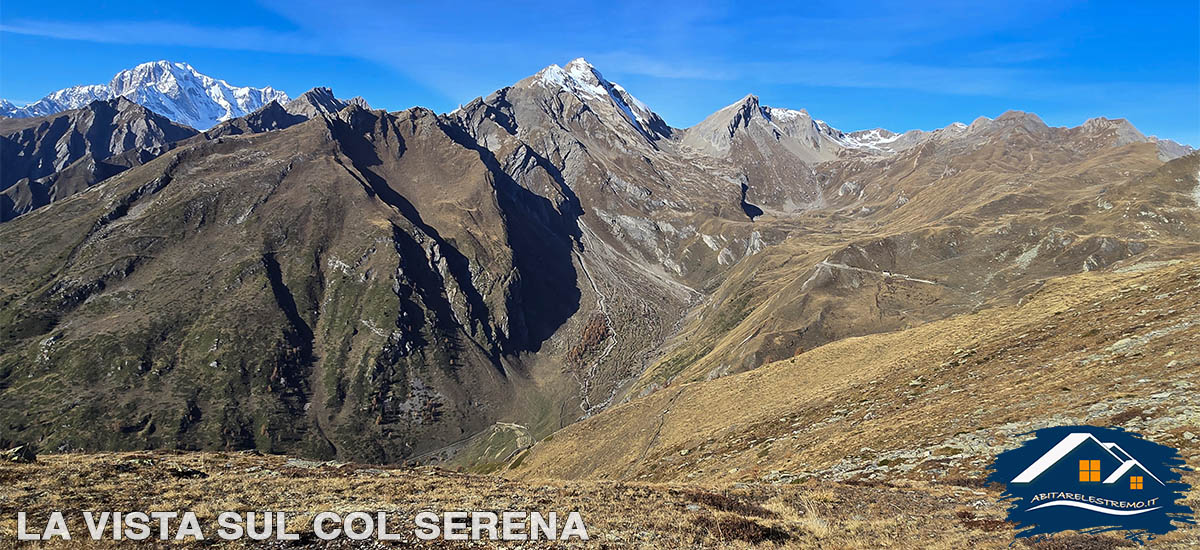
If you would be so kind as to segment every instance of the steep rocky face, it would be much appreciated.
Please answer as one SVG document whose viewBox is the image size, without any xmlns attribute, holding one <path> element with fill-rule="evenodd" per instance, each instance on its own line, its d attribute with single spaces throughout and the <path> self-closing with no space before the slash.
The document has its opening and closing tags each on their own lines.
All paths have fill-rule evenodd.
<svg viewBox="0 0 1200 550">
<path fill-rule="evenodd" d="M 0 160 L 4 168 L 0 177 L 0 221 L 5 221 L 60 198 L 69 196 L 133 166 L 139 165 L 159 155 L 175 142 L 196 135 L 195 130 L 174 123 L 124 98 L 93 102 L 84 108 L 51 116 L 0 121 Z"/>
<path fill-rule="evenodd" d="M 743 202 L 754 206 L 754 210 L 746 209 L 751 218 L 761 214 L 760 207 L 783 212 L 792 212 L 822 206 L 824 201 L 816 182 L 813 167 L 816 163 L 835 159 L 845 147 L 835 139 L 842 133 L 814 120 L 805 112 L 761 106 L 757 97 L 750 95 L 738 102 L 718 111 L 700 123 L 682 132 L 677 141 L 688 150 L 724 162 L 727 170 L 743 188 Z"/>
<path fill-rule="evenodd" d="M 285 104 L 284 108 L 288 113 L 301 116 L 307 119 L 323 114 L 333 114 L 352 104 L 364 109 L 370 109 L 369 105 L 360 96 L 350 100 L 344 101 L 335 97 L 331 89 L 326 87 L 318 87 L 306 92 L 299 97 Z"/>
<path fill-rule="evenodd" d="M 467 104 L 445 118 L 497 160 L 499 167 L 524 189 L 553 200 L 562 211 L 575 213 L 576 222 L 574 263 L 579 268 L 576 286 L 582 290 L 581 309 L 553 339 L 554 352 L 578 381 L 579 402 L 570 407 L 586 415 L 612 404 L 651 359 L 654 347 L 666 337 L 686 307 L 701 295 L 695 287 L 747 252 L 757 235 L 741 207 L 741 183 L 723 174 L 714 173 L 680 155 L 659 117 L 580 58 L 563 67 L 551 66 L 513 86 Z M 705 245 L 705 232 L 724 231 L 734 251 Z"/>
</svg>

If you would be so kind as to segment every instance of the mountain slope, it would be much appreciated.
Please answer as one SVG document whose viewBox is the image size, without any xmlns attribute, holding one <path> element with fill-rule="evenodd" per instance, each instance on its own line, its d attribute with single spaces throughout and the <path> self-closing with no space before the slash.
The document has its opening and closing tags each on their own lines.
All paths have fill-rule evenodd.
<svg viewBox="0 0 1200 550">
<path fill-rule="evenodd" d="M 79 192 L 130 167 L 148 162 L 185 139 L 193 138 L 197 133 L 191 128 L 177 124 L 123 97 L 91 104 L 84 108 L 44 117 L 7 119 L 0 122 L 0 132 L 8 134 L 0 138 L 0 150 L 4 156 L 4 174 L 0 178 L 0 190 L 4 195 L 0 209 L 0 223 Z M 360 99 L 343 101 L 336 98 L 328 88 L 316 88 L 283 106 L 274 100 L 247 115 L 224 121 L 194 139 L 215 139 L 232 135 L 259 133 L 284 129 L 321 115 L 333 114 L 350 105 L 367 105 Z"/>
<path fill-rule="evenodd" d="M 22 118 L 42 116 L 84 107 L 93 101 L 124 97 L 174 121 L 201 130 L 206 130 L 220 122 L 248 114 L 273 101 L 288 102 L 287 94 L 269 87 L 259 88 L 233 86 L 224 81 L 202 74 L 186 63 L 173 63 L 166 60 L 144 63 L 120 72 L 106 85 L 75 86 L 54 92 L 32 104 L 20 108 L 10 107 L 0 114 L 7 117 Z"/>
<path fill-rule="evenodd" d="M 1008 550 L 1012 545 L 1015 528 L 1004 520 L 1005 506 L 998 489 L 963 486 L 962 480 L 890 483 L 839 483 L 825 480 L 794 484 L 746 484 L 730 487 L 577 480 L 517 481 L 427 467 L 413 468 L 314 461 L 250 453 L 143 451 L 116 453 L 42 455 L 34 464 L 0 464 L 0 497 L 32 518 L 49 517 L 53 511 L 91 509 L 119 500 L 131 509 L 195 510 L 200 526 L 217 525 L 218 513 L 249 493 L 258 509 L 288 509 L 288 532 L 299 536 L 287 546 L 299 550 L 316 550 L 328 546 L 315 535 L 310 517 L 327 510 L 387 510 L 387 532 L 396 534 L 400 548 L 436 550 L 448 547 L 444 540 L 422 541 L 413 534 L 411 518 L 421 511 L 466 508 L 482 510 L 556 510 L 562 527 L 564 511 L 580 511 L 588 530 L 589 542 L 524 541 L 522 548 L 553 548 L 571 545 L 619 549 L 664 550 L 725 548 L 791 550 L 873 550 L 892 548 Z M 1114 534 L 1059 536 L 1027 546 L 1032 550 L 1083 549 L 1106 550 L 1129 547 L 1130 542 Z M 1199 533 L 1193 524 L 1153 540 L 1154 549 L 1188 550 Z M 82 514 L 63 514 L 71 533 L 88 533 Z M 263 542 L 247 538 L 222 542 L 222 548 L 262 548 Z M 488 540 L 485 530 L 482 541 L 471 543 L 473 548 L 509 548 L 513 543 Z M 128 545 L 126 541 L 88 543 L 92 547 L 110 549 Z M 347 541 L 346 548 L 379 546 L 376 541 Z M 1 525 L 15 533 L 16 519 Z M 128 492 L 128 484 L 137 483 L 141 491 Z M 1184 478 L 1195 485 L 1194 471 Z M 180 471 L 192 476 L 181 480 Z"/>
<path fill-rule="evenodd" d="M 1118 272 L 1081 274 L 1049 280 L 1023 302 L 896 332 L 842 340 L 753 371 L 706 382 L 684 384 L 620 406 L 566 428 L 534 446 L 512 471 L 519 477 L 591 478 L 704 483 L 874 480 L 896 483 L 899 479 L 981 481 L 994 454 L 1017 445 L 1028 431 L 1048 425 L 1091 424 L 1123 426 L 1181 450 L 1186 458 L 1200 456 L 1200 444 L 1189 432 L 1200 409 L 1192 397 L 1200 380 L 1200 310 L 1192 297 L 1200 288 L 1200 259 L 1194 254 L 1184 261 L 1125 263 Z"/>
<path fill-rule="evenodd" d="M 579 402 L 568 405 L 577 418 L 609 405 L 623 390 L 622 386 L 640 373 L 647 353 L 667 334 L 675 320 L 699 293 L 690 285 L 718 266 L 717 254 L 700 243 L 696 223 L 732 224 L 731 232 L 750 238 L 749 222 L 738 206 L 739 193 L 735 183 L 713 176 L 674 155 L 667 128 L 655 114 L 580 58 L 562 67 L 555 65 L 485 98 L 476 99 L 446 117 L 468 138 L 497 159 L 500 167 L 521 187 L 557 202 L 560 209 L 577 215 L 574 261 L 578 268 L 581 308 L 553 341 L 553 354 L 578 381 Z M 547 293 L 545 300 L 556 300 L 553 293 Z"/>
<path fill-rule="evenodd" d="M 1103 268 L 1131 256 L 1168 259 L 1195 252 L 1200 241 L 1200 220 L 1188 197 L 1196 185 L 1196 153 L 1162 166 L 1151 143 L 1132 143 L 1116 147 L 1096 145 L 1093 134 L 1071 131 L 1078 146 L 1035 124 L 1033 134 L 1008 117 L 986 132 L 970 136 L 977 144 L 935 140 L 890 157 L 845 160 L 819 165 L 827 209 L 791 216 L 775 215 L 762 220 L 793 227 L 787 239 L 736 265 L 661 350 L 662 354 L 633 387 L 639 392 L 679 381 L 701 380 L 757 367 L 842 338 L 911 327 L 928 321 L 1020 299 L 1044 278 Z"/>
<path fill-rule="evenodd" d="M 175 142 L 194 136 L 196 132 L 190 128 L 178 125 L 124 98 L 96 101 L 83 108 L 43 117 L 0 120 L 0 162 L 4 168 L 0 176 L 0 221 L 5 221 L 58 199 L 74 194 L 128 168 L 144 163 L 165 151 Z"/>
<path fill-rule="evenodd" d="M 256 448 L 389 462 L 449 443 L 536 399 L 534 377 L 558 375 L 528 370 L 522 358 L 572 313 L 575 273 L 570 261 L 569 214 L 515 186 L 476 152 L 455 142 L 432 113 L 420 109 L 389 115 L 353 107 L 282 131 L 189 144 L 92 189 L 4 225 L 5 254 L 22 260 L 4 266 L 3 350 L 4 396 L 5 432 L 16 429 L 54 449 L 155 447 Z M 63 391 L 79 395 L 79 405 L 62 411 L 56 404 Z M 536 300 L 546 288 L 557 288 L 553 304 Z M 111 428 L 82 432 L 61 427 L 98 424 Z M 33 250 L 60 249 L 65 255 L 35 254 Z M 26 286 L 42 276 L 53 282 Z"/>
</svg>

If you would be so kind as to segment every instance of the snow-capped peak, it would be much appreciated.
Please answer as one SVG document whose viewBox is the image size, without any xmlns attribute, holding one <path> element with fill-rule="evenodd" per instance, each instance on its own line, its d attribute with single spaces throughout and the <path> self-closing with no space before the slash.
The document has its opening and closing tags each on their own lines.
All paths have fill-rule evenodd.
<svg viewBox="0 0 1200 550">
<path fill-rule="evenodd" d="M 863 149 L 883 151 L 888 151 L 892 150 L 886 146 L 901 138 L 902 134 L 898 134 L 882 128 L 875 128 L 875 129 L 856 131 L 848 134 L 844 134 L 841 140 L 844 146 L 857 149 Z"/>
<path fill-rule="evenodd" d="M 270 87 L 258 88 L 232 86 L 228 82 L 204 75 L 188 64 L 158 61 L 142 64 L 117 74 L 109 85 L 114 95 L 124 96 L 175 121 L 184 123 L 199 129 L 207 129 L 221 122 L 250 113 L 273 101 L 284 103 L 288 101 L 287 95 Z"/>
<path fill-rule="evenodd" d="M 273 101 L 288 102 L 287 94 L 269 87 L 259 88 L 232 86 L 228 82 L 204 75 L 188 64 L 161 60 L 142 64 L 120 72 L 106 85 L 77 86 L 53 92 L 37 102 L 2 114 L 15 117 L 41 116 L 85 106 L 93 101 L 124 97 L 172 120 L 202 130 L 210 128 L 223 121 L 245 115 Z"/>
<path fill-rule="evenodd" d="M 607 97 L 641 133 L 649 135 L 647 129 L 656 116 L 645 104 L 638 100 L 618 84 L 606 80 L 600 72 L 581 56 L 573 60 L 563 67 L 553 64 L 539 71 L 535 76 L 535 81 L 549 88 L 566 91 L 575 95 L 584 101 Z"/>
<path fill-rule="evenodd" d="M 607 88 L 602 84 L 603 78 L 596 69 L 582 58 L 577 58 L 563 67 L 553 64 L 545 68 L 536 75 L 541 83 L 548 86 L 555 86 L 575 94 L 585 96 L 589 98 L 602 97 L 608 95 Z"/>
</svg>

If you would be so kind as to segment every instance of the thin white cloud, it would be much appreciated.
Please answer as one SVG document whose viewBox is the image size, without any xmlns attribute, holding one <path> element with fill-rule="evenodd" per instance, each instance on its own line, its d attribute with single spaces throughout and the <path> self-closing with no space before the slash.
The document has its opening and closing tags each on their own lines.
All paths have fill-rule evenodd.
<svg viewBox="0 0 1200 550">
<path fill-rule="evenodd" d="M 318 38 L 307 34 L 280 32 L 251 27 L 208 27 L 161 21 L 130 22 L 126 21 L 69 22 L 63 21 L 12 20 L 0 24 L 0 32 L 51 38 L 102 43 L 170 45 L 221 49 L 280 53 L 313 54 L 328 53 Z"/>
</svg>

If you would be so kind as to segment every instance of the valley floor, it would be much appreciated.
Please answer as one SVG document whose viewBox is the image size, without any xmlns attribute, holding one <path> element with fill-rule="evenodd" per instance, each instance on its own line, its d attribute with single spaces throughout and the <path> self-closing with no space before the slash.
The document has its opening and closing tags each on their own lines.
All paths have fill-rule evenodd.
<svg viewBox="0 0 1200 550">
<path fill-rule="evenodd" d="M 920 482 L 866 483 L 737 484 L 719 488 L 687 485 L 610 482 L 518 482 L 495 477 L 462 474 L 434 468 L 400 468 L 318 462 L 252 453 L 182 453 L 164 452 L 44 455 L 35 464 L 0 464 L 0 547 L 75 547 L 159 548 L 163 542 L 90 542 L 81 511 L 195 511 L 209 540 L 196 544 L 210 547 L 303 548 L 647 548 L 812 548 L 835 549 L 914 548 L 935 549 L 1008 548 L 1014 537 L 993 488 Z M 417 512 L 450 510 L 581 511 L 591 538 L 586 542 L 462 543 L 417 541 L 411 521 Z M 405 541 L 318 541 L 311 531 L 312 517 L 319 512 L 388 511 L 390 532 L 403 534 Z M 300 534 L 299 542 L 214 541 L 217 513 L 228 511 L 287 511 L 289 531 Z M 51 511 L 64 511 L 75 539 L 71 542 L 19 543 L 15 541 L 17 511 L 27 512 L 31 525 L 44 525 Z M 1014 547 L 1046 549 L 1105 549 L 1137 545 L 1113 535 L 1075 535 Z M 1152 540 L 1147 548 L 1192 548 L 1200 538 L 1200 530 L 1194 527 Z"/>
</svg>

